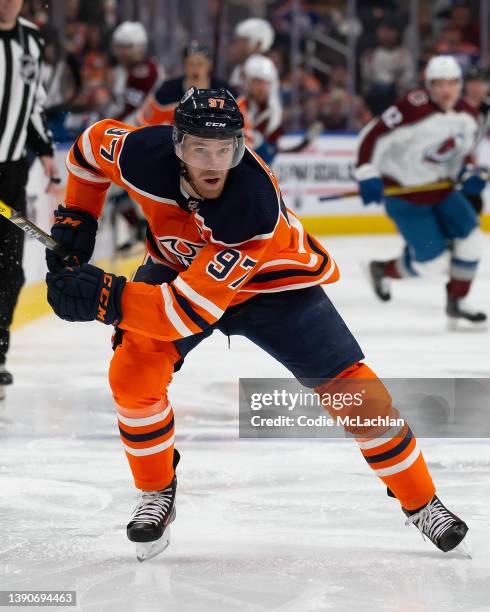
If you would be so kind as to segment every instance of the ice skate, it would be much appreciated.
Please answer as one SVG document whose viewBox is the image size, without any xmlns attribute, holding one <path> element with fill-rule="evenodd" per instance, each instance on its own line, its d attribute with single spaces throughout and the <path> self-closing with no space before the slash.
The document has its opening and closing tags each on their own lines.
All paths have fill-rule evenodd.
<svg viewBox="0 0 490 612">
<path fill-rule="evenodd" d="M 415 511 L 403 510 L 407 517 L 406 526 L 413 524 L 418 528 L 422 535 L 423 539 L 428 538 L 432 541 L 437 548 L 444 552 L 448 552 L 454 549 L 461 544 L 466 535 L 468 528 L 465 522 L 447 509 L 442 503 L 436 495 L 425 507 Z"/>
<path fill-rule="evenodd" d="M 129 540 L 136 543 L 136 557 L 141 562 L 153 558 L 168 547 L 170 543 L 170 524 L 176 519 L 176 511 L 175 504 L 177 480 L 175 475 L 168 488 L 158 491 L 142 491 L 140 499 L 127 526 L 127 535 Z M 173 467 L 176 468 L 180 459 L 180 454 L 174 448 Z"/>
<path fill-rule="evenodd" d="M 140 500 L 132 515 L 127 527 L 127 533 L 128 539 L 136 543 L 136 553 L 138 561 L 144 561 L 154 557 L 168 547 L 170 543 L 170 523 L 174 521 L 176 516 L 175 497 L 177 482 L 175 476 L 170 486 L 160 491 L 142 491 Z"/>
<path fill-rule="evenodd" d="M 11 373 L 7 371 L 4 365 L 0 365 L 0 401 L 5 399 L 5 387 L 11 385 L 13 382 L 13 378 Z"/>
<path fill-rule="evenodd" d="M 384 273 L 384 262 L 376 261 L 371 261 L 368 267 L 369 279 L 373 289 L 379 299 L 383 301 L 388 301 L 391 299 L 390 284 L 390 280 Z"/>
<path fill-rule="evenodd" d="M 448 317 L 448 329 L 453 331 L 464 328 L 468 329 L 468 324 L 470 324 L 473 329 L 486 328 L 487 316 L 485 313 L 468 309 L 463 304 L 463 300 L 447 296 L 446 313 Z"/>
</svg>

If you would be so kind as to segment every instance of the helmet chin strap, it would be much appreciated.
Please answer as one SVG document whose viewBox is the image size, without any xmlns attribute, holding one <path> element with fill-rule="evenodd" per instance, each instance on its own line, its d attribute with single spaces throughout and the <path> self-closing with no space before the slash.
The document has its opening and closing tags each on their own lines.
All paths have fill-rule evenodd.
<svg viewBox="0 0 490 612">
<path fill-rule="evenodd" d="M 192 188 L 197 195 L 197 196 L 203 200 L 205 199 L 205 197 L 201 195 L 201 194 L 194 184 L 189 173 L 187 167 L 186 169 L 185 163 L 181 162 L 181 178 L 185 180 Z"/>
</svg>

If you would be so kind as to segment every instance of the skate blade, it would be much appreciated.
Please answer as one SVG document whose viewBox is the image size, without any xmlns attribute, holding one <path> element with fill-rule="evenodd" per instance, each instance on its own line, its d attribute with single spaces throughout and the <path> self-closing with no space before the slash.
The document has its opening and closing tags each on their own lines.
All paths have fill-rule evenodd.
<svg viewBox="0 0 490 612">
<path fill-rule="evenodd" d="M 151 542 L 140 543 L 136 543 L 136 557 L 139 562 L 143 562 L 153 558 L 165 550 L 169 546 L 170 542 L 170 527 L 167 528 L 161 538 L 155 541 Z"/>
<path fill-rule="evenodd" d="M 382 284 L 382 289 L 386 295 L 383 297 L 379 295 L 377 287 L 370 270 L 370 264 L 363 261 L 359 263 L 360 267 L 369 285 L 375 296 L 378 300 L 382 302 L 386 302 L 391 300 L 391 284 L 389 280 L 385 279 L 386 282 Z"/>
<path fill-rule="evenodd" d="M 472 559 L 473 557 L 467 542 L 466 543 L 466 539 L 463 539 L 453 550 L 452 552 L 455 552 L 460 554 L 464 558 L 468 559 Z"/>
<path fill-rule="evenodd" d="M 447 322 L 447 330 L 453 332 L 474 332 L 479 333 L 488 331 L 488 321 L 478 322 L 471 322 L 467 320 L 459 318 L 448 317 Z"/>
</svg>

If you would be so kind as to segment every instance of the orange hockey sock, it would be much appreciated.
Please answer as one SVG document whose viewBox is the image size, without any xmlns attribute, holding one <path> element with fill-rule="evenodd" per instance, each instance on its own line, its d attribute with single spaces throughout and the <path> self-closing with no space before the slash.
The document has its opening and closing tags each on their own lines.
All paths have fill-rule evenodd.
<svg viewBox="0 0 490 612">
<path fill-rule="evenodd" d="M 435 488 L 424 459 L 413 433 L 405 422 L 397 426 L 383 425 L 358 425 L 368 420 L 400 419 L 399 413 L 393 406 L 390 394 L 374 372 L 365 364 L 357 363 L 340 374 L 336 379 L 316 389 L 319 394 L 328 393 L 335 387 L 335 391 L 352 395 L 359 393 L 364 400 L 360 406 L 348 406 L 339 411 L 328 409 L 332 416 L 348 416 L 353 425 L 345 425 L 346 431 L 354 434 L 364 457 L 377 476 L 381 479 L 400 502 L 403 508 L 410 510 L 417 509 L 429 502 L 435 494 Z"/>
<path fill-rule="evenodd" d="M 174 443 L 174 420 L 173 411 L 170 404 L 165 405 L 163 401 L 147 409 L 129 409 L 117 406 L 119 429 L 122 443 L 137 487 L 143 490 L 160 490 L 168 486 L 174 475 L 173 465 Z"/>
</svg>

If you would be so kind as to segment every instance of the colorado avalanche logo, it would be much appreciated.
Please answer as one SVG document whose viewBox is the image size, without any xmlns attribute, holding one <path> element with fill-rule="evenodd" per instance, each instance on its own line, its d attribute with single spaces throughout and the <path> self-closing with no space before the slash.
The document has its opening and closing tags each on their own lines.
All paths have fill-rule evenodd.
<svg viewBox="0 0 490 612">
<path fill-rule="evenodd" d="M 427 148 L 423 153 L 424 160 L 431 162 L 440 164 L 447 163 L 459 154 L 464 142 L 464 135 L 461 133 L 454 135 L 437 144 Z"/>
<path fill-rule="evenodd" d="M 158 240 L 162 247 L 173 255 L 183 266 L 188 267 L 195 258 L 205 243 L 195 243 L 176 237 L 170 237 L 158 237 Z"/>
</svg>

